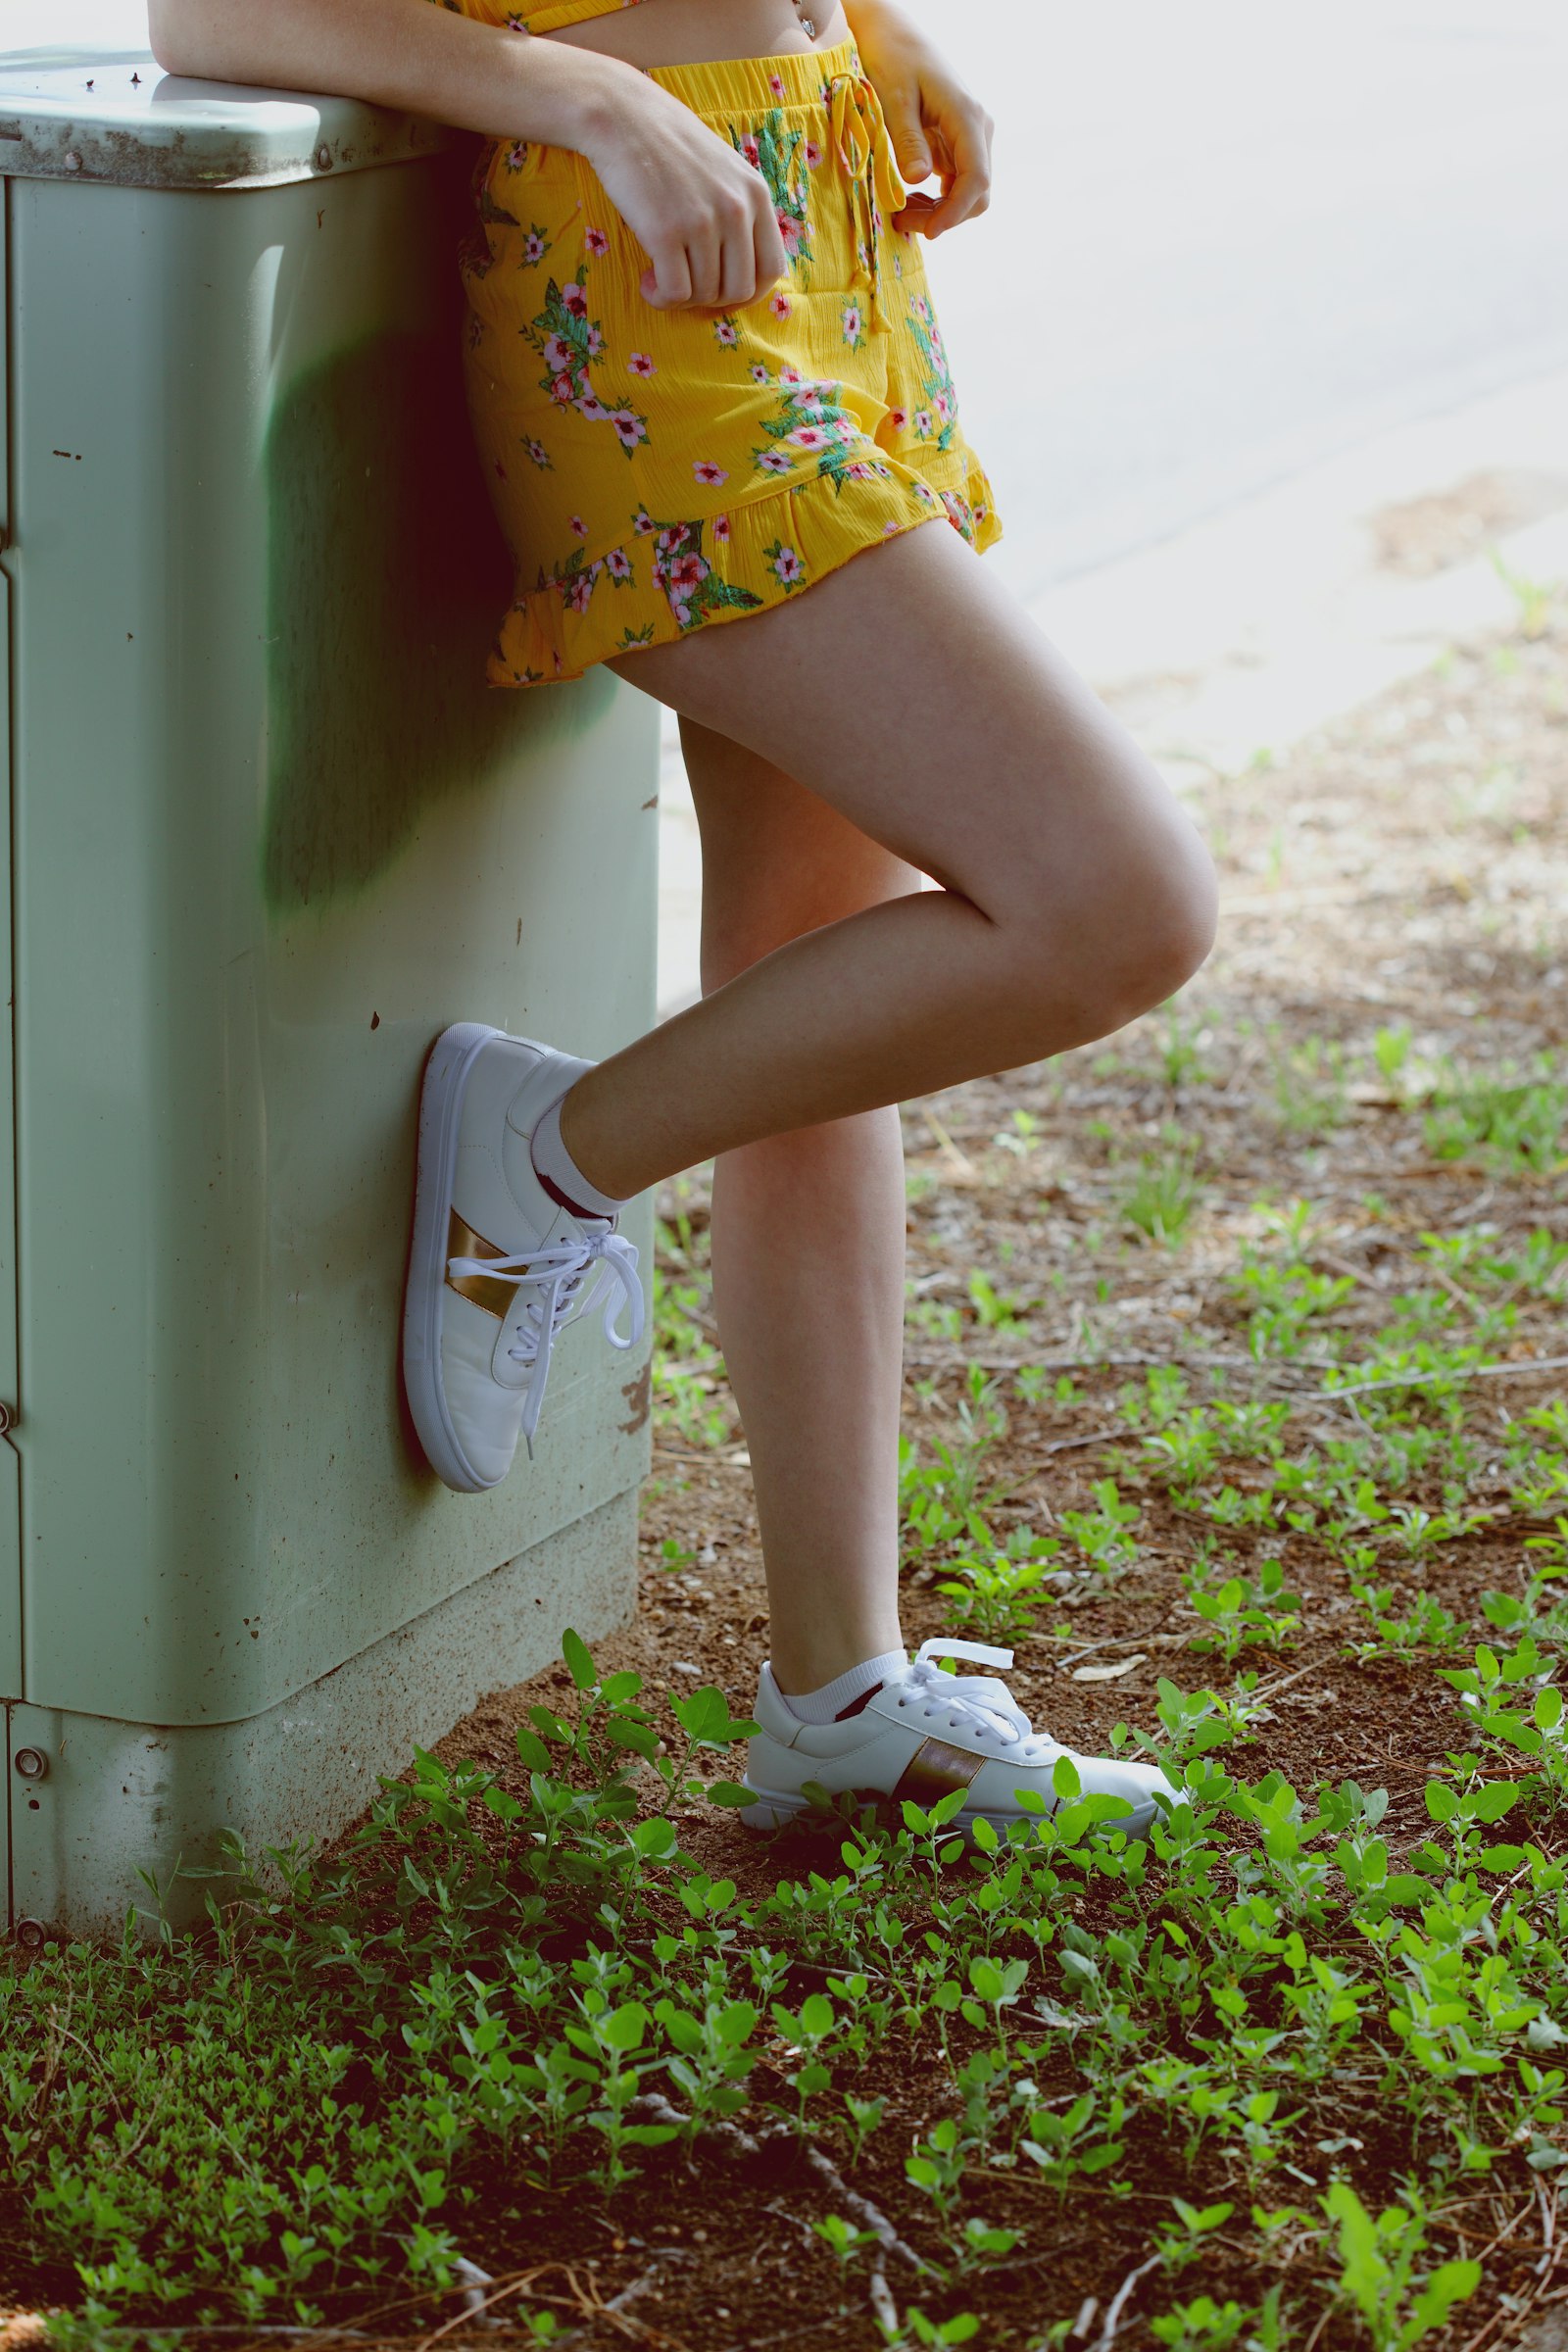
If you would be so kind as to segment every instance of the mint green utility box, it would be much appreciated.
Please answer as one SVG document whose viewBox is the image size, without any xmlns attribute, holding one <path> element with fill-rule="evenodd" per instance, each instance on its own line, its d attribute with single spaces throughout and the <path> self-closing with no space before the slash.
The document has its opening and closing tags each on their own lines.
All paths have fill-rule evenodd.
<svg viewBox="0 0 1568 2352">
<path fill-rule="evenodd" d="M 547 1663 L 568 1622 L 593 1638 L 632 1606 L 636 1494 L 649 1451 L 647 1358 L 610 1351 L 592 1315 L 561 1342 L 537 1449 L 493 1495 L 452 1495 L 423 1465 L 402 1402 L 397 1352 L 419 1074 L 430 1040 L 453 1019 L 481 1019 L 601 1057 L 651 1024 L 655 983 L 657 728 L 654 707 L 608 675 L 529 694 L 486 688 L 482 662 L 512 581 L 466 428 L 454 248 L 466 207 L 464 141 L 350 102 L 220 87 L 164 75 L 130 8 L 122 40 L 60 45 L 74 12 L 38 0 L 35 46 L 0 55 L 0 172 L 4 176 L 4 605 L 11 999 L 0 1086 L 0 1695 L 7 1717 L 7 1889 L 13 1933 L 113 1932 L 179 1863 L 209 1863 L 224 1827 L 262 1846 L 333 1832 L 476 1699 Z M 649 1261 L 646 1206 L 627 1225 Z"/>
</svg>

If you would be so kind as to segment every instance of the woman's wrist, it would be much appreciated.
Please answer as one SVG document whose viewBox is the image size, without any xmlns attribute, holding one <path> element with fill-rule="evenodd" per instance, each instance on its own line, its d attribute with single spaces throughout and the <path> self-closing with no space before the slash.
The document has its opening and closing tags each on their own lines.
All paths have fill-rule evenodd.
<svg viewBox="0 0 1568 2352">
<path fill-rule="evenodd" d="M 517 94 L 514 131 L 542 144 L 569 149 L 590 156 L 619 135 L 638 97 L 642 76 L 617 58 L 586 47 L 513 34 L 507 53 L 514 68 L 510 79 Z"/>
</svg>

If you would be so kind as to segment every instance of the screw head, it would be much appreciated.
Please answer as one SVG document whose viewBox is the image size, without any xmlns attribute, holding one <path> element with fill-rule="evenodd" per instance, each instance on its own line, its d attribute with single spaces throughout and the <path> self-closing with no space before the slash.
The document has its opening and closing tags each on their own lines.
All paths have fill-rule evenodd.
<svg viewBox="0 0 1568 2352">
<path fill-rule="evenodd" d="M 48 1932 L 44 1923 L 36 1919 L 24 1918 L 16 1923 L 15 1939 L 25 1950 L 39 1950 L 46 1944 Z"/>
<path fill-rule="evenodd" d="M 44 1751 L 32 1746 L 24 1746 L 15 1751 L 14 1762 L 15 1768 L 20 1777 L 30 1782 L 40 1782 L 46 1778 L 49 1770 L 49 1761 Z"/>
<path fill-rule="evenodd" d="M 314 160 L 318 169 L 324 172 L 330 169 L 333 161 L 331 150 L 324 142 L 317 149 Z"/>
<path fill-rule="evenodd" d="M 69 172 L 75 172 L 80 171 L 82 167 L 82 160 L 80 154 L 74 151 L 68 151 L 64 158 L 64 168 Z"/>
</svg>

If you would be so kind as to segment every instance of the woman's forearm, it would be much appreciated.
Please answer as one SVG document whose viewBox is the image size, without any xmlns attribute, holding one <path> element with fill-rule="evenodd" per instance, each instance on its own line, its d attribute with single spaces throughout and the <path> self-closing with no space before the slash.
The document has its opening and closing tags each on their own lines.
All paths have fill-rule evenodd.
<svg viewBox="0 0 1568 2352">
<path fill-rule="evenodd" d="M 150 40 L 155 56 L 168 72 L 196 77 L 351 96 L 483 133 L 586 150 L 603 134 L 638 76 L 618 60 L 596 52 L 472 22 L 422 0 L 149 0 Z"/>
</svg>

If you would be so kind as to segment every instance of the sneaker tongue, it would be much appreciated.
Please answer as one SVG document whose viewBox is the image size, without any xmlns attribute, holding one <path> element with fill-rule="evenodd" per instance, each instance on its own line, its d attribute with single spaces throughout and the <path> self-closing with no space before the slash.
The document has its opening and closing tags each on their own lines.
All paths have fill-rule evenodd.
<svg viewBox="0 0 1568 2352">
<path fill-rule="evenodd" d="M 540 1244 L 551 1241 L 572 1232 L 573 1220 L 546 1191 L 533 1167 L 527 1137 L 514 1129 L 509 1116 L 501 1141 L 501 1172 L 507 1188 Z"/>
</svg>

